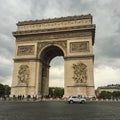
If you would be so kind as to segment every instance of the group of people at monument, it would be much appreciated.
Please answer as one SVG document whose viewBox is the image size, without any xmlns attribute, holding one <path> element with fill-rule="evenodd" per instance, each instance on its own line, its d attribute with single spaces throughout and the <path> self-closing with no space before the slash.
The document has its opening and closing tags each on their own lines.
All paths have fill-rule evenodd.
<svg viewBox="0 0 120 120">
<path fill-rule="evenodd" d="M 37 96 L 36 95 L 30 96 L 32 95 L 23 96 L 25 95 L 17 95 L 19 96 L 14 95 L 11 97 L 7 95 L 8 96 L 2 96 L 1 99 L 3 101 L 36 101 L 37 100 Z"/>
</svg>

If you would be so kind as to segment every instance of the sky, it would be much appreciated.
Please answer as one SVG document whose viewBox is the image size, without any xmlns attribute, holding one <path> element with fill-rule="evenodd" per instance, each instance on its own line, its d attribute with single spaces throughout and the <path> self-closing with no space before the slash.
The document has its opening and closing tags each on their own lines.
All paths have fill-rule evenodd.
<svg viewBox="0 0 120 120">
<path fill-rule="evenodd" d="M 110 84 L 120 84 L 120 9 L 119 11 L 120 5 L 120 1 L 118 0 L 62 0 L 9 0 L 0 0 L 0 83 L 5 84 L 11 85 L 13 72 L 13 66 L 14 62 L 13 59 L 15 55 L 15 39 L 12 35 L 12 31 L 16 31 L 16 23 L 19 21 L 35 20 L 42 19 L 60 17 L 72 16 L 77 15 L 82 15 L 91 14 L 93 17 L 93 24 L 96 24 L 95 42 L 94 47 L 94 53 L 95 57 L 94 62 L 94 75 L 95 89 L 99 86 L 104 86 Z M 50 84 L 58 86 L 58 82 L 62 87 L 64 80 L 64 62 L 63 58 L 56 58 L 52 60 L 51 65 L 52 66 L 50 70 Z"/>
</svg>

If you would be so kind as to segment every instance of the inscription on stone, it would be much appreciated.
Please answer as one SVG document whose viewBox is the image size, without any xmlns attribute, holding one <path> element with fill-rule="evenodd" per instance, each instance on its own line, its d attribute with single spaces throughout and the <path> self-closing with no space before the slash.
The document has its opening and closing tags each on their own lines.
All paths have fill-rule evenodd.
<svg viewBox="0 0 120 120">
<path fill-rule="evenodd" d="M 87 41 L 83 41 L 85 42 L 74 42 L 70 43 L 70 52 L 85 52 L 89 51 L 89 42 Z"/>
<path fill-rule="evenodd" d="M 18 46 L 17 56 L 18 54 L 18 56 L 25 55 L 33 55 L 35 50 L 35 46 L 33 45 L 28 45 L 24 46 Z"/>
</svg>

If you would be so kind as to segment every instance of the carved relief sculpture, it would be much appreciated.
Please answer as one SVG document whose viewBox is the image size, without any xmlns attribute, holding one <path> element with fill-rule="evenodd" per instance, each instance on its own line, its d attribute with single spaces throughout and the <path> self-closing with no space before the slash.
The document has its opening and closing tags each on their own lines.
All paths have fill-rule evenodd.
<svg viewBox="0 0 120 120">
<path fill-rule="evenodd" d="M 35 48 L 34 45 L 28 45 L 24 46 L 18 46 L 17 56 L 18 54 L 18 56 L 25 55 L 33 55 L 34 53 Z"/>
<path fill-rule="evenodd" d="M 29 78 L 30 79 L 29 75 L 30 77 L 30 70 L 28 65 L 22 65 L 19 67 L 18 76 L 18 86 L 19 84 L 22 85 L 27 85 L 28 83 Z"/>
<path fill-rule="evenodd" d="M 89 51 L 89 42 L 87 41 L 83 41 L 85 42 L 76 42 L 70 43 L 70 51 L 73 52 L 85 52 Z"/>
<path fill-rule="evenodd" d="M 73 78 L 76 84 L 77 83 L 86 83 L 87 81 L 87 66 L 84 64 L 80 62 L 81 63 L 75 64 L 73 64 L 74 74 Z"/>
</svg>

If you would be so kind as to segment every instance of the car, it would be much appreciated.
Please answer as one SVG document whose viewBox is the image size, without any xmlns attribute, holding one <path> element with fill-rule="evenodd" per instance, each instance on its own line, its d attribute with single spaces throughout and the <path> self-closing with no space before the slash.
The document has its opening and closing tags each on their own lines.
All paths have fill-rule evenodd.
<svg viewBox="0 0 120 120">
<path fill-rule="evenodd" d="M 68 101 L 69 104 L 76 103 L 80 103 L 85 104 L 86 103 L 86 99 L 84 97 L 80 96 L 70 96 L 67 101 Z"/>
</svg>

